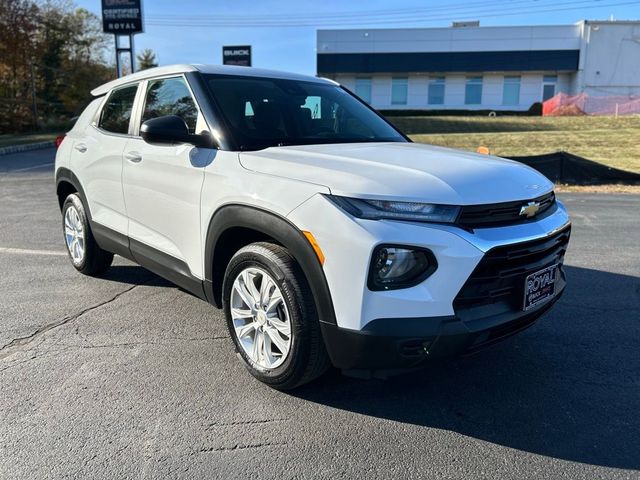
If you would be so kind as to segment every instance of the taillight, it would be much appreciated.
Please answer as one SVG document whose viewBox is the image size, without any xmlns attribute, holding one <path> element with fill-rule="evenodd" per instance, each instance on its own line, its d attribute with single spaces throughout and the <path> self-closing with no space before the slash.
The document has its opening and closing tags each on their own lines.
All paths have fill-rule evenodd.
<svg viewBox="0 0 640 480">
<path fill-rule="evenodd" d="M 58 148 L 59 148 L 64 139 L 66 135 L 60 135 L 55 138 L 55 147 Z"/>
</svg>

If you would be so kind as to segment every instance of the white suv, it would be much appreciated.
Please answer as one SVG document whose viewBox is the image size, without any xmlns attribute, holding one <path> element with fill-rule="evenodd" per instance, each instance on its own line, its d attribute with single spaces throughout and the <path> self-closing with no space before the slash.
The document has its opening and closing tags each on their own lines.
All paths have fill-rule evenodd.
<svg viewBox="0 0 640 480">
<path fill-rule="evenodd" d="M 106 271 L 115 253 L 132 260 L 224 310 L 230 334 L 241 359 L 256 378 L 278 389 L 294 388 L 322 374 L 331 364 L 356 376 L 382 375 L 422 365 L 428 358 L 473 351 L 528 327 L 557 300 L 566 286 L 562 265 L 570 234 L 570 224 L 565 208 L 554 196 L 552 183 L 535 171 L 514 161 L 413 143 L 353 94 L 330 80 L 242 67 L 179 65 L 146 70 L 103 85 L 92 92 L 95 97 L 58 149 L 55 172 L 66 244 L 75 269 L 91 275 Z"/>
</svg>

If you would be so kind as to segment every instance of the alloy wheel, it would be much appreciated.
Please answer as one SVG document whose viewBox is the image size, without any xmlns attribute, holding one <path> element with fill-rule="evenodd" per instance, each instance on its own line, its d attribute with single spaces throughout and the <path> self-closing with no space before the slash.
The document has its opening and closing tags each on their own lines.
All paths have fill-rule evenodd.
<svg viewBox="0 0 640 480">
<path fill-rule="evenodd" d="M 233 284 L 230 301 L 230 308 L 235 334 L 246 355 L 250 357 L 253 362 L 265 369 L 275 369 L 284 362 L 291 348 L 292 336 L 291 322 L 289 312 L 281 291 L 272 277 L 262 269 L 254 267 L 250 267 L 245 269 L 238 275 Z"/>
</svg>

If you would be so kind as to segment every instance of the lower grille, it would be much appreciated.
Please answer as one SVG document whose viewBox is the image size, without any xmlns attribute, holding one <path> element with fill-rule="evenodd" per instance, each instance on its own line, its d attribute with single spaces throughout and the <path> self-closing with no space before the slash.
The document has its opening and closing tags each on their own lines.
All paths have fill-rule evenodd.
<svg viewBox="0 0 640 480">
<path fill-rule="evenodd" d="M 523 306 L 525 280 L 528 275 L 551 265 L 558 264 L 560 269 L 559 288 L 564 284 L 564 274 L 562 266 L 570 235 L 570 226 L 552 235 L 542 239 L 494 248 L 487 252 L 470 276 L 456 297 L 453 304 L 456 315 L 464 321 L 471 321 L 486 317 L 521 311 Z"/>
</svg>

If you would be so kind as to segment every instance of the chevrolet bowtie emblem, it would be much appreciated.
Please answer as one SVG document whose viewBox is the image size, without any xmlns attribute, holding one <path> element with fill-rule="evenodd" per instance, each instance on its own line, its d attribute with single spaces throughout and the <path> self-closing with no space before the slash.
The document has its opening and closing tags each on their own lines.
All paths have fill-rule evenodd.
<svg viewBox="0 0 640 480">
<path fill-rule="evenodd" d="M 540 208 L 540 204 L 537 202 L 530 202 L 526 205 L 521 207 L 519 214 L 520 216 L 524 216 L 528 218 L 530 218 L 536 215 Z"/>
</svg>

